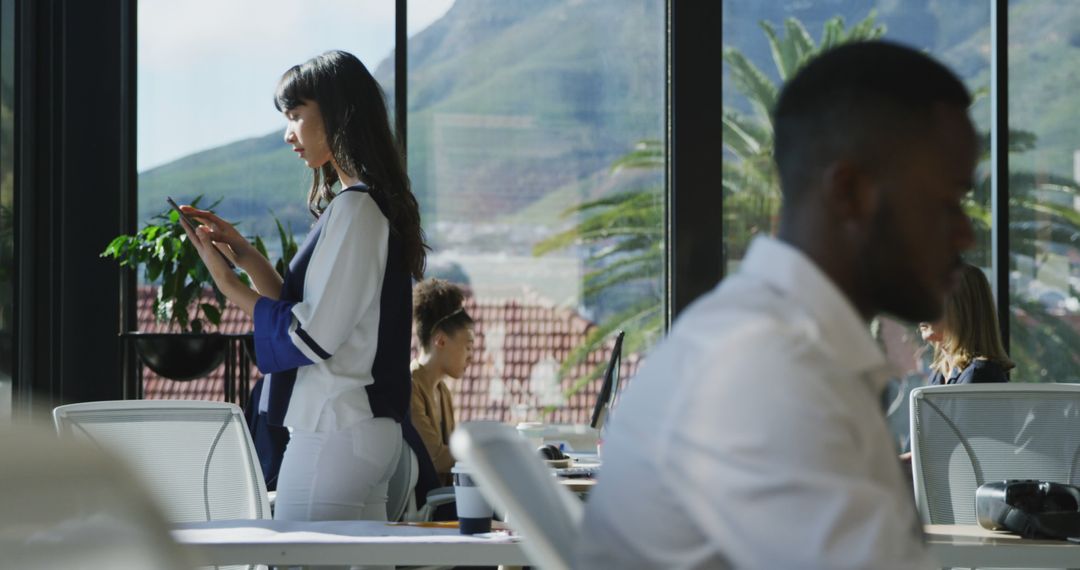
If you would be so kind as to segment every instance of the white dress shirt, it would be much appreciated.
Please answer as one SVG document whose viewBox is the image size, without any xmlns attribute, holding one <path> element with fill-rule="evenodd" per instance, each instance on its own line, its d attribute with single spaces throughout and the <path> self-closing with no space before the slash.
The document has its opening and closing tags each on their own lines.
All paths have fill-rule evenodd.
<svg viewBox="0 0 1080 570">
<path fill-rule="evenodd" d="M 629 385 L 613 415 L 603 446 L 603 472 L 588 501 L 578 558 L 580 568 L 884 568 L 933 566 L 923 543 L 912 492 L 905 483 L 881 408 L 881 394 L 889 375 L 887 361 L 852 305 L 820 270 L 798 250 L 773 238 L 756 238 L 739 272 L 687 308 Z"/>
</svg>

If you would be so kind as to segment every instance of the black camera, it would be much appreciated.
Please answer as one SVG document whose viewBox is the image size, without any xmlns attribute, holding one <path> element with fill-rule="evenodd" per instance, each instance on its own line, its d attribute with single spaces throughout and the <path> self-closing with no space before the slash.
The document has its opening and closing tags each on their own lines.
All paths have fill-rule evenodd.
<svg viewBox="0 0 1080 570">
<path fill-rule="evenodd" d="M 1007 480 L 982 484 L 976 491 L 976 515 L 979 525 L 990 530 L 1007 530 L 1018 534 L 1025 538 L 1064 539 L 1080 537 L 1080 488 L 1072 485 L 1038 480 Z"/>
</svg>

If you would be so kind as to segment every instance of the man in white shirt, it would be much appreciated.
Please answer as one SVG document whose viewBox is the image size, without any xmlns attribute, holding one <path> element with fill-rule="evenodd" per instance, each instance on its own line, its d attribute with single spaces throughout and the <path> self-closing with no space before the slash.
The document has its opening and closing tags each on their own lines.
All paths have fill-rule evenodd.
<svg viewBox="0 0 1080 570">
<path fill-rule="evenodd" d="M 973 244 L 972 228 L 960 204 L 970 188 L 978 152 L 974 130 L 966 112 L 971 100 L 962 83 L 948 70 L 920 52 L 886 42 L 867 42 L 835 48 L 806 65 L 783 89 L 774 112 L 775 152 L 784 198 L 778 238 L 757 237 L 738 272 L 687 308 L 629 385 L 605 439 L 603 476 L 588 500 L 577 563 L 580 568 L 881 568 L 934 566 L 924 546 L 910 487 L 905 484 L 880 404 L 888 372 L 886 359 L 868 333 L 868 321 L 881 312 L 912 321 L 934 321 L 941 314 L 945 296 L 955 285 L 961 252 Z"/>
</svg>

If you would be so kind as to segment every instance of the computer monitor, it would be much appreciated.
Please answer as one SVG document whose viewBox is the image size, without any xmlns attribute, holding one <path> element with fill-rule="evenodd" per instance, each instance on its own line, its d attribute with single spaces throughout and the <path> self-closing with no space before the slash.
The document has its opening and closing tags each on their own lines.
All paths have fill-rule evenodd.
<svg viewBox="0 0 1080 570">
<path fill-rule="evenodd" d="M 621 350 L 625 331 L 618 331 L 609 361 L 605 371 L 601 388 L 594 406 L 590 424 L 595 429 L 601 429 L 609 416 L 616 401 L 619 386 L 621 362 Z"/>
</svg>

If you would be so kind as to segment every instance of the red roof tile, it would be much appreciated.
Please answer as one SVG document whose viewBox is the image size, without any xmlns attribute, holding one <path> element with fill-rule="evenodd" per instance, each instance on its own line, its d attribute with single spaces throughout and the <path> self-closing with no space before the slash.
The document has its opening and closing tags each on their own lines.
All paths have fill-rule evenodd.
<svg viewBox="0 0 1080 570">
<path fill-rule="evenodd" d="M 547 306 L 540 301 L 526 303 L 516 300 L 489 300 L 470 297 L 466 302 L 466 309 L 475 320 L 476 350 L 473 363 L 467 370 L 463 378 L 450 384 L 458 422 L 487 419 L 510 422 L 539 419 L 549 405 L 556 404 L 543 420 L 550 423 L 588 423 L 601 379 L 591 381 L 570 398 L 562 397 L 574 384 L 575 379 L 608 360 L 613 341 L 609 339 L 602 348 L 589 354 L 586 363 L 574 367 L 566 378 L 557 381 L 552 373 L 575 347 L 581 343 L 594 324 L 571 309 Z M 177 382 L 159 377 L 148 369 L 144 369 L 144 396 L 149 399 L 194 399 L 223 400 L 224 366 L 220 366 L 207 377 L 184 382 Z M 156 322 L 150 308 L 154 295 L 153 288 L 140 287 L 138 299 L 139 330 L 153 332 L 175 331 L 179 329 Z M 224 312 L 218 333 L 246 333 L 252 330 L 252 320 L 231 304 Z M 623 354 L 621 378 L 629 378 L 637 369 L 641 356 L 637 354 Z M 251 373 L 252 384 L 261 374 L 253 366 Z M 418 353 L 414 334 L 413 339 L 413 356 Z"/>
</svg>

